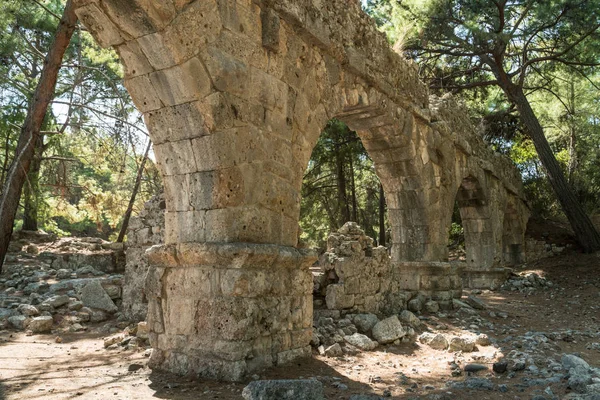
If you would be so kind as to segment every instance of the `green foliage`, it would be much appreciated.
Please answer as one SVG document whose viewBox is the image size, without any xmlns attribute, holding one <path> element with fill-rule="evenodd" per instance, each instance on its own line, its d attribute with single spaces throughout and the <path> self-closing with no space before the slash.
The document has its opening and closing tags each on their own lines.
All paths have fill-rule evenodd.
<svg viewBox="0 0 600 400">
<path fill-rule="evenodd" d="M 77 29 L 63 60 L 52 105 L 47 114 L 43 130 L 55 133 L 45 136 L 42 145 L 35 152 L 42 160 L 39 176 L 30 176 L 27 182 L 40 182 L 32 187 L 40 228 L 63 234 L 78 234 L 110 236 L 118 229 L 129 200 L 146 138 L 145 129 L 141 118 L 122 84 L 123 70 L 116 54 L 112 49 L 101 49 L 87 32 Z M 53 38 L 65 2 L 60 0 L 48 0 L 39 3 L 28 0 L 6 0 L 0 3 L 0 104 L 0 177 L 3 183 L 7 168 L 13 157 L 17 138 L 42 69 L 45 55 Z M 155 166 L 147 162 L 142 187 L 136 206 L 140 207 L 142 202 L 157 191 L 161 186 Z"/>
<path fill-rule="evenodd" d="M 314 149 L 303 181 L 300 224 L 302 231 L 301 239 L 314 247 L 324 248 L 329 234 L 338 229 L 347 221 L 352 220 L 356 222 L 364 229 L 366 234 L 377 240 L 379 229 L 379 193 L 380 183 L 375 173 L 373 164 L 356 133 L 352 131 L 342 122 L 334 119 L 327 124 Z"/>
<path fill-rule="evenodd" d="M 510 103 L 500 85 L 502 79 L 522 87 L 539 121 L 559 163 L 581 202 L 590 213 L 599 210 L 599 171 L 597 161 L 600 155 L 597 113 L 599 102 L 599 75 L 595 67 L 599 65 L 600 51 L 600 1 L 562 0 L 544 1 L 516 0 L 495 2 L 484 0 L 365 0 L 364 5 L 393 43 L 402 36 L 404 54 L 420 64 L 422 77 L 429 83 L 432 91 L 442 93 L 449 91 L 461 94 L 486 140 L 497 150 L 510 156 L 522 172 L 525 186 L 535 212 L 548 216 L 560 213 L 560 208 L 548 182 L 546 174 L 516 112 L 515 105 Z"/>
</svg>

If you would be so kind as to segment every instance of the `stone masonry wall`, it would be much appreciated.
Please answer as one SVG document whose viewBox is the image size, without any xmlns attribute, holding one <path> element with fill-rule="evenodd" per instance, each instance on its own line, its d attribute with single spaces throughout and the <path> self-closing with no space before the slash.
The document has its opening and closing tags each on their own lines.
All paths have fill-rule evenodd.
<svg viewBox="0 0 600 400">
<path fill-rule="evenodd" d="M 390 49 L 387 39 L 363 11 L 359 0 L 74 0 L 78 17 L 100 45 L 115 47 L 125 67 L 125 85 L 147 124 L 165 186 L 165 246 L 152 249 L 148 287 L 150 340 L 154 349 L 151 365 L 173 371 L 235 379 L 263 365 L 283 363 L 307 352 L 309 337 L 305 335 L 310 294 L 310 255 L 297 250 L 302 178 L 314 147 L 327 121 L 336 117 L 357 132 L 370 155 L 385 192 L 392 237 L 391 259 L 403 290 L 452 291 L 454 273 L 447 267 L 447 235 L 457 191 L 466 186 L 477 197 L 465 199 L 464 211 L 469 217 L 468 240 L 475 244 L 467 262 L 478 274 L 503 262 L 503 237 L 509 237 L 511 249 L 522 244 L 522 234 L 503 235 L 503 217 L 512 202 L 519 218 L 528 218 L 521 183 L 511 163 L 487 148 L 470 123 L 466 112 L 449 97 L 430 98 L 426 85 L 418 79 L 418 67 Z M 189 281 L 203 277 L 210 280 L 201 290 L 189 288 Z M 263 273 L 284 286 L 263 287 Z M 278 310 L 272 319 L 259 312 L 265 307 Z M 239 326 L 247 328 L 248 335 L 237 335 Z M 234 333 L 221 340 L 222 332 Z"/>
<path fill-rule="evenodd" d="M 144 286 L 149 267 L 145 252 L 149 247 L 164 243 L 165 205 L 164 198 L 162 194 L 154 197 L 145 203 L 139 215 L 131 217 L 128 228 L 125 273 L 123 292 L 123 313 L 129 320 L 136 321 L 145 320 L 147 315 L 147 300 Z"/>
<path fill-rule="evenodd" d="M 350 222 L 328 237 L 328 251 L 321 256 L 314 269 L 315 289 L 316 296 L 325 296 L 325 302 L 328 309 L 356 313 L 371 313 L 381 316 L 390 316 L 408 308 L 412 311 L 420 311 L 426 302 L 435 303 L 435 307 L 447 309 L 452 308 L 452 299 L 462 297 L 462 282 L 458 270 L 449 264 L 436 266 L 434 275 L 425 273 L 427 269 L 420 266 L 415 267 L 407 264 L 393 262 L 384 246 L 373 247 L 373 242 L 356 223 Z"/>
</svg>

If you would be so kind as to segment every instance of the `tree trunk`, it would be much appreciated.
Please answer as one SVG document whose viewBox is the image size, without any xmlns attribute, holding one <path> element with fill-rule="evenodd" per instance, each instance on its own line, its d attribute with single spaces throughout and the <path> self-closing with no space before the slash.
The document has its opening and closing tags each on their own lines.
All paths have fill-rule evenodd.
<svg viewBox="0 0 600 400">
<path fill-rule="evenodd" d="M 27 178 L 23 192 L 23 203 L 24 207 L 23 224 L 22 230 L 37 231 L 38 229 L 38 207 L 39 185 L 39 177 L 44 146 L 43 145 L 43 136 L 39 135 L 35 145 L 34 155 Z"/>
<path fill-rule="evenodd" d="M 585 251 L 589 253 L 600 250 L 600 236 L 586 213 L 576 197 L 552 151 L 544 134 L 543 129 L 530 105 L 530 104 L 521 87 L 514 85 L 509 88 L 503 88 L 510 98 L 515 104 L 528 133 L 533 142 L 541 162 L 545 169 L 551 185 L 574 231 L 578 241 Z"/>
<path fill-rule="evenodd" d="M 352 212 L 351 221 L 358 223 L 357 206 L 356 188 L 355 185 L 355 177 L 353 165 L 352 157 L 349 158 L 350 163 L 351 181 L 351 185 L 352 207 Z"/>
<path fill-rule="evenodd" d="M 343 156 L 339 147 L 336 150 L 337 183 L 338 189 L 338 205 L 341 211 L 341 215 L 340 226 L 343 226 L 346 222 L 350 221 L 350 211 L 347 197 L 346 188 L 346 180 L 344 168 L 344 163 Z"/>
<path fill-rule="evenodd" d="M 126 234 L 128 226 L 129 221 L 132 213 L 136 198 L 138 192 L 140 187 L 144 169 L 147 158 L 152 144 L 149 139 L 145 153 L 138 170 L 136 179 L 132 194 L 129 203 L 128 207 L 124 216 L 122 225 L 117 241 L 118 243 L 122 243 Z"/>
<path fill-rule="evenodd" d="M 379 246 L 385 246 L 386 244 L 385 216 L 385 211 L 386 205 L 383 186 L 380 183 L 379 192 Z"/>
<path fill-rule="evenodd" d="M 15 152 L 15 157 L 9 169 L 0 200 L 0 272 L 2 271 L 2 267 L 12 234 L 14 221 L 17 210 L 22 189 L 34 155 L 35 145 L 49 105 L 52 100 L 62 60 L 76 26 L 77 19 L 72 0 L 68 0 L 65 7 L 64 13 L 57 30 L 54 41 L 46 58 L 43 70 L 35 92 L 31 101 L 29 111 L 22 128 Z"/>
<path fill-rule="evenodd" d="M 576 148 L 577 139 L 576 134 L 576 112 L 575 89 L 573 77 L 571 75 L 569 84 L 570 98 L 569 111 L 568 109 L 569 117 L 569 152 L 568 175 L 569 182 L 572 187 L 575 187 L 575 173 L 578 163 L 578 158 Z"/>
</svg>

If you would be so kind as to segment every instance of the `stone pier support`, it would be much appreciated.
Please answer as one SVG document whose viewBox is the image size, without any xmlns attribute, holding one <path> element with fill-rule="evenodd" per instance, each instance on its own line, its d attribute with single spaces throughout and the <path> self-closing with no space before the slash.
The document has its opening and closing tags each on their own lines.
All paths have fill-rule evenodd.
<svg viewBox="0 0 600 400">
<path fill-rule="evenodd" d="M 317 257 L 290 247 L 243 243 L 202 244 L 190 243 L 175 245 L 154 246 L 148 253 L 150 268 L 145 284 L 149 303 L 148 320 L 151 344 L 154 349 L 150 362 L 151 367 L 184 375 L 191 374 L 203 377 L 236 381 L 263 368 L 285 363 L 298 357 L 310 355 L 309 343 L 312 336 L 312 277 L 308 269 Z"/>
</svg>

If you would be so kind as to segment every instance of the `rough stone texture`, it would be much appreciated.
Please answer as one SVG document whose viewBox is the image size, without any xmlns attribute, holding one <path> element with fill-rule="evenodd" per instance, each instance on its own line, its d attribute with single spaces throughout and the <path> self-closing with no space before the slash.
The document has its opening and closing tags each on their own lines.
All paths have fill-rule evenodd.
<svg viewBox="0 0 600 400">
<path fill-rule="evenodd" d="M 443 334 L 434 334 L 429 332 L 425 332 L 419 336 L 418 340 L 422 343 L 427 345 L 434 349 L 439 350 L 446 350 L 449 345 L 448 341 Z"/>
<path fill-rule="evenodd" d="M 356 223 L 350 222 L 328 237 L 328 251 L 321 256 L 316 267 L 321 273 L 315 275 L 315 284 L 318 294 L 325 295 L 327 307 L 333 310 L 348 310 L 359 313 L 368 313 L 388 315 L 397 314 L 414 304 L 420 305 L 413 311 L 420 311 L 428 298 L 448 302 L 462 294 L 462 282 L 458 268 L 448 263 L 418 262 L 394 262 L 385 247 L 373 247 L 373 242 Z"/>
<path fill-rule="evenodd" d="M 115 47 L 125 65 L 125 84 L 148 126 L 165 186 L 165 246 L 153 254 L 165 254 L 150 261 L 148 301 L 154 367 L 181 373 L 211 371 L 208 375 L 228 379 L 267 364 L 283 362 L 305 354 L 301 320 L 309 321 L 310 277 L 305 269 L 284 267 L 297 245 L 301 182 L 313 148 L 325 123 L 335 116 L 358 133 L 373 161 L 385 191 L 393 245 L 391 256 L 399 287 L 387 293 L 409 291 L 445 292 L 446 301 L 453 297 L 454 273 L 444 262 L 447 258 L 447 234 L 455 199 L 459 203 L 467 247 L 465 281 L 487 285 L 485 272 L 502 265 L 521 262 L 524 229 L 528 214 L 518 173 L 509 160 L 493 152 L 477 134 L 466 113 L 450 97 L 430 98 L 426 86 L 418 80 L 418 67 L 391 50 L 385 37 L 361 8 L 359 0 L 270 0 L 130 0 L 75 0 L 77 16 L 100 45 Z M 253 243 L 253 250 L 271 245 L 273 257 L 253 268 L 229 252 L 229 243 Z M 265 293 L 259 274 L 269 275 L 270 280 L 289 282 L 298 274 L 308 278 L 306 287 L 288 286 L 286 293 Z M 228 337 L 226 346 L 220 340 L 222 332 L 237 332 L 236 323 L 249 334 Z M 204 246 L 212 246 L 210 253 L 192 261 L 188 256 Z M 191 295 L 185 284 L 196 279 L 200 288 Z M 175 249 L 179 258 L 164 262 Z M 248 259 L 259 256 L 249 249 Z M 338 298 L 349 303 L 351 296 Z M 393 299 L 395 307 L 403 300 Z"/>
<path fill-rule="evenodd" d="M 262 381 L 256 381 L 252 382 L 245 387 L 242 393 L 242 397 L 246 400 L 325 400 L 323 386 L 318 380 L 311 379 L 309 380 L 284 380 Z"/>
<path fill-rule="evenodd" d="M 370 338 L 365 335 L 358 333 L 353 334 L 344 337 L 344 340 L 348 343 L 362 350 L 369 351 L 375 349 L 377 346 L 377 342 L 372 341 Z"/>
<path fill-rule="evenodd" d="M 28 327 L 33 333 L 47 333 L 51 332 L 53 324 L 53 318 L 50 316 L 40 316 L 32 319 Z"/>
<path fill-rule="evenodd" d="M 84 306 L 94 309 L 96 309 L 112 313 L 116 312 L 118 309 L 99 281 L 92 281 L 84 286 L 81 290 L 80 296 Z"/>
<path fill-rule="evenodd" d="M 310 341 L 312 337 L 312 280 L 308 268 L 317 259 L 311 253 L 288 247 L 272 245 L 233 243 L 227 244 L 188 243 L 176 245 L 152 247 L 147 253 L 151 267 L 146 280 L 149 338 L 154 350 L 149 364 L 180 373 L 193 371 L 202 376 L 238 380 L 248 373 L 275 364 L 284 364 L 298 357 L 310 355 Z"/>
<path fill-rule="evenodd" d="M 128 227 L 125 273 L 122 298 L 123 298 L 122 311 L 129 320 L 136 321 L 146 320 L 148 306 L 145 291 L 144 284 L 149 267 L 145 252 L 150 246 L 162 244 L 164 240 L 165 218 L 165 203 L 163 194 L 154 197 L 144 204 L 144 208 L 138 215 L 131 218 Z"/>
<path fill-rule="evenodd" d="M 402 338 L 406 333 L 406 329 L 402 325 L 399 320 L 397 316 L 393 316 L 379 322 L 372 328 L 372 332 L 373 336 L 380 344 L 384 344 L 391 343 L 398 339 Z"/>
</svg>

